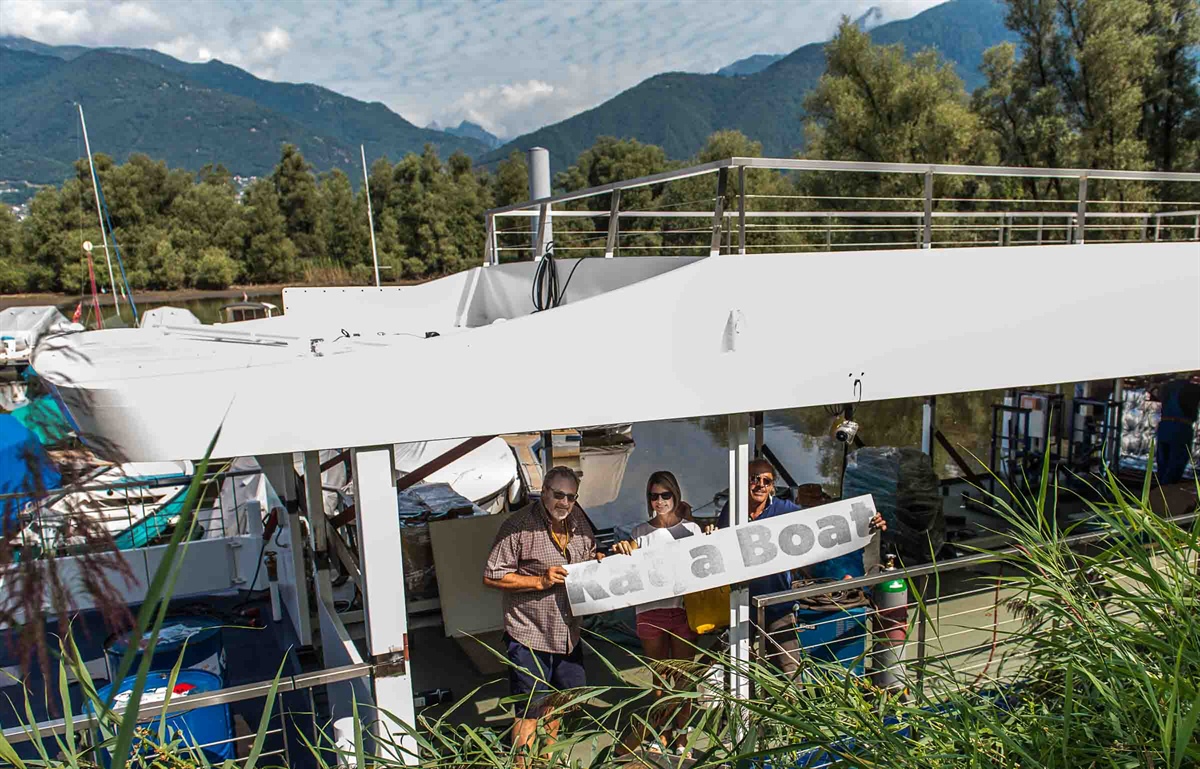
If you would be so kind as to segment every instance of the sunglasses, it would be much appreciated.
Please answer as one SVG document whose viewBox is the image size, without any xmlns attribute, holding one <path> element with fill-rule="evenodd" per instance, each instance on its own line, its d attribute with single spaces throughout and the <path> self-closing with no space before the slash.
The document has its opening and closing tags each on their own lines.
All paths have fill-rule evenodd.
<svg viewBox="0 0 1200 769">
<path fill-rule="evenodd" d="M 660 493 L 649 493 L 648 496 L 651 501 L 657 501 L 661 499 L 665 501 L 670 501 L 673 497 L 673 493 L 670 491 L 665 491 Z"/>
<path fill-rule="evenodd" d="M 762 474 L 750 479 L 750 484 L 752 487 L 759 486 L 772 486 L 775 481 L 774 477 L 768 474 Z"/>
<path fill-rule="evenodd" d="M 560 501 L 565 499 L 569 502 L 573 503 L 578 499 L 578 494 L 574 493 L 568 493 L 551 489 L 552 494 L 554 499 Z"/>
</svg>

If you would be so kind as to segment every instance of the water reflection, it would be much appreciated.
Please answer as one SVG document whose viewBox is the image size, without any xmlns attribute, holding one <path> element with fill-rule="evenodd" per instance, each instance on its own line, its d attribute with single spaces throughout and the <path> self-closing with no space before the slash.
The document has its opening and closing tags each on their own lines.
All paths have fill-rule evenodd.
<svg viewBox="0 0 1200 769">
<path fill-rule="evenodd" d="M 589 465 L 589 452 L 599 451 L 585 446 L 581 456 L 584 472 L 581 494 L 588 513 L 598 527 L 629 527 L 649 517 L 644 497 L 646 480 L 653 471 L 665 468 L 677 474 L 686 500 L 710 515 L 713 496 L 728 487 L 728 452 L 726 446 L 726 417 L 711 417 L 635 424 L 633 428 L 633 445 L 620 449 L 628 455 L 610 468 L 601 463 Z M 839 497 L 844 445 L 832 438 L 829 431 L 835 418 L 822 407 L 771 411 L 764 417 L 764 441 L 798 484 L 820 483 L 829 494 Z M 990 435 L 991 406 L 1003 400 L 1003 391 L 987 391 L 938 397 L 937 418 L 939 429 L 978 472 L 984 464 L 971 458 L 972 454 L 986 462 Z M 859 435 L 867 446 L 920 446 L 923 398 L 910 398 L 859 404 L 854 417 L 862 426 Z M 940 446 L 935 447 L 934 468 L 941 478 L 963 475 Z"/>
</svg>

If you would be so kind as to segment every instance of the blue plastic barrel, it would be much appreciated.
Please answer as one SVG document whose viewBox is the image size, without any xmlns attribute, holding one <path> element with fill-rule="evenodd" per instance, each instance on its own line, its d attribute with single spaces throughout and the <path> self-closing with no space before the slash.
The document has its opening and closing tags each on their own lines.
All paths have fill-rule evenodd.
<svg viewBox="0 0 1200 769">
<path fill-rule="evenodd" d="M 802 650 L 813 658 L 829 662 L 838 662 L 856 675 L 862 675 L 864 671 L 863 657 L 867 638 L 867 608 L 862 606 L 833 612 L 798 610 L 796 614 L 798 639 Z"/>
<path fill-rule="evenodd" d="M 212 617 L 202 616 L 168 617 L 160 629 L 155 652 L 150 669 L 154 671 L 171 671 L 183 652 L 183 662 L 180 668 L 203 670 L 216 676 L 222 683 L 225 679 L 225 666 L 226 658 L 223 643 L 221 621 Z M 129 646 L 130 636 L 122 636 L 110 641 L 106 646 L 105 652 L 110 682 L 114 679 L 121 660 Z M 142 652 L 149 641 L 149 633 L 141 641 L 131 672 L 136 672 Z"/>
<path fill-rule="evenodd" d="M 177 741 L 202 750 L 213 764 L 234 758 L 235 750 L 232 722 L 228 705 L 213 705 L 166 716 L 165 736 L 166 742 Z M 217 676 L 201 670 L 181 670 L 170 696 L 172 702 L 178 702 L 191 696 L 222 689 L 222 682 Z M 168 693 L 169 673 L 154 672 L 147 676 L 141 700 L 141 706 L 164 702 Z M 114 708 L 125 704 L 136 680 L 134 675 L 123 681 L 115 691 Z M 140 724 L 156 735 L 161 717 Z M 114 687 L 110 685 L 99 689 L 99 698 L 106 701 Z M 106 766 L 110 757 L 105 752 L 104 757 Z M 138 750 L 136 740 L 132 750 Z"/>
</svg>

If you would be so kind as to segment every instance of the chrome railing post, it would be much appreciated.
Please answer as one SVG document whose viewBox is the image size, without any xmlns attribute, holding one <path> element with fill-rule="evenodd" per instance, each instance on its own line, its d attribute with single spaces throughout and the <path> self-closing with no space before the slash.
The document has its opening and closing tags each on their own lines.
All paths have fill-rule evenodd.
<svg viewBox="0 0 1200 769">
<path fill-rule="evenodd" d="M 916 661 L 917 665 L 916 686 L 919 692 L 923 683 L 927 644 L 926 640 L 927 626 L 928 602 L 925 598 L 930 577 L 927 575 L 922 578 L 917 601 L 918 616 L 917 621 L 917 642 Z"/>
<path fill-rule="evenodd" d="M 720 254 L 722 229 L 724 214 L 724 199 L 726 194 L 728 179 L 728 167 L 723 167 L 718 170 L 717 186 L 712 225 L 712 233 L 710 249 L 710 256 L 716 256 Z"/>
<path fill-rule="evenodd" d="M 498 261 L 495 248 L 495 229 L 496 223 L 494 214 L 488 214 L 484 217 L 486 222 L 485 229 L 485 251 L 483 265 L 484 267 L 494 264 Z"/>
<path fill-rule="evenodd" d="M 924 200 L 922 248 L 931 248 L 932 242 L 932 222 L 933 200 L 933 169 L 925 171 L 924 178 Z"/>
<path fill-rule="evenodd" d="M 605 250 L 605 258 L 611 258 L 615 256 L 615 251 L 617 247 L 617 242 L 619 230 L 619 216 L 621 192 L 621 188 L 616 188 L 611 192 L 610 211 L 608 223 L 608 229 Z"/>
<path fill-rule="evenodd" d="M 537 238 L 535 244 L 533 259 L 535 261 L 540 261 L 546 253 L 547 242 L 546 238 L 549 215 L 549 204 L 543 202 L 539 207 L 539 213 L 537 227 Z"/>
<path fill-rule="evenodd" d="M 738 169 L 739 201 L 739 248 L 738 253 L 743 256 L 746 252 L 746 183 L 745 166 L 739 164 Z"/>
<path fill-rule="evenodd" d="M 1084 244 L 1085 238 L 1088 185 L 1088 177 L 1086 173 L 1079 176 L 1079 183 L 1078 204 L 1076 218 L 1076 226 L 1074 234 L 1074 243 L 1079 244 Z"/>
</svg>

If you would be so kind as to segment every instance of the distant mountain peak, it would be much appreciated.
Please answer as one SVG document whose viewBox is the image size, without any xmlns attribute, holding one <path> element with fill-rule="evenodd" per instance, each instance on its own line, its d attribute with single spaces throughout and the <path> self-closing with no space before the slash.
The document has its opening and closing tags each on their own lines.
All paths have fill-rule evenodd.
<svg viewBox="0 0 1200 769">
<path fill-rule="evenodd" d="M 873 6 L 869 8 L 852 23 L 864 31 L 869 31 L 877 27 L 885 22 L 883 9 L 879 6 Z"/>
<path fill-rule="evenodd" d="M 502 145 L 504 141 L 477 124 L 463 119 L 456 127 L 443 126 L 434 119 L 425 128 L 438 131 L 460 138 L 474 139 L 484 143 L 490 150 Z"/>
<path fill-rule="evenodd" d="M 763 70 L 783 58 L 785 54 L 756 54 L 739 60 L 718 70 L 715 74 L 726 77 L 742 76 L 754 74 Z"/>
</svg>

